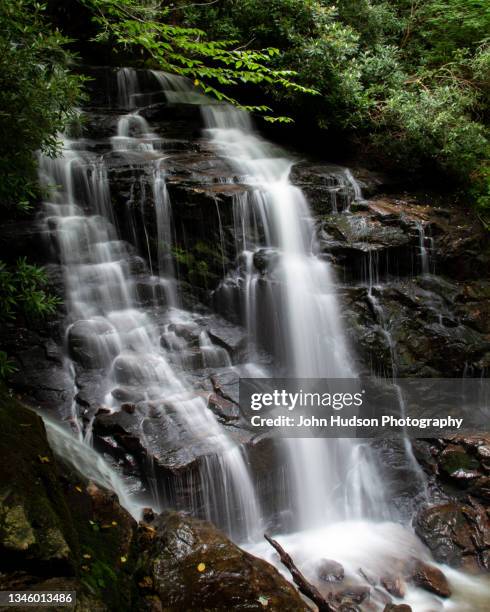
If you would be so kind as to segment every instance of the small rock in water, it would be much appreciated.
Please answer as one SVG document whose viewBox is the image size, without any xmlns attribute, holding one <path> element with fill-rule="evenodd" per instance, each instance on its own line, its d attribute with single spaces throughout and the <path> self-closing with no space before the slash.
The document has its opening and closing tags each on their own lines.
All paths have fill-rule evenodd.
<svg viewBox="0 0 490 612">
<path fill-rule="evenodd" d="M 423 562 L 419 560 L 415 564 L 411 578 L 413 583 L 417 586 L 441 597 L 449 597 L 451 594 L 451 590 L 447 580 L 443 572 L 436 567 Z"/>
<path fill-rule="evenodd" d="M 412 612 L 412 607 L 406 604 L 387 604 L 384 609 L 383 612 Z"/>
<path fill-rule="evenodd" d="M 386 575 L 381 578 L 381 585 L 385 588 L 387 592 L 395 597 L 399 598 L 403 598 L 405 595 L 405 584 L 401 576 L 390 575 Z"/>
<path fill-rule="evenodd" d="M 342 605 L 351 604 L 360 604 L 369 599 L 371 590 L 370 587 L 364 586 L 350 586 L 344 590 L 339 593 L 336 598 Z"/>
<path fill-rule="evenodd" d="M 133 403 L 126 402 L 121 405 L 121 410 L 130 414 L 132 414 L 134 413 L 136 409 L 136 405 Z"/>
<path fill-rule="evenodd" d="M 490 445 L 482 445 L 477 447 L 477 452 L 478 456 L 482 459 L 490 459 Z"/>
<path fill-rule="evenodd" d="M 344 570 L 343 566 L 339 563 L 333 560 L 326 559 L 322 559 L 318 568 L 318 577 L 322 580 L 326 582 L 341 582 L 344 578 Z"/>
</svg>

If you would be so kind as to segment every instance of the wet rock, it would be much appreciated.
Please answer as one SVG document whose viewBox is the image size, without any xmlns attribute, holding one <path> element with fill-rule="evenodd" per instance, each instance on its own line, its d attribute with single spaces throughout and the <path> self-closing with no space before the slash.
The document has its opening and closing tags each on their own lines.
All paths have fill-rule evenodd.
<svg viewBox="0 0 490 612">
<path fill-rule="evenodd" d="M 247 346 L 247 336 L 245 331 L 242 327 L 235 326 L 223 320 L 224 321 L 216 321 L 211 327 L 207 328 L 207 332 L 210 338 L 214 343 L 223 348 L 228 352 L 234 364 L 243 359 L 245 355 Z"/>
<path fill-rule="evenodd" d="M 290 179 L 293 184 L 301 188 L 307 197 L 312 208 L 317 213 L 329 213 L 333 211 L 342 211 L 348 208 L 351 203 L 355 198 L 355 190 L 353 178 L 347 173 L 345 168 L 331 164 L 322 164 L 306 161 L 302 161 L 293 165 L 290 174 Z"/>
<path fill-rule="evenodd" d="M 457 567 L 476 568 L 487 568 L 487 554 L 490 544 L 490 522 L 485 511 L 476 501 L 472 499 L 472 503 L 450 502 L 423 509 L 417 515 L 414 525 L 417 534 L 431 551 L 436 561 Z"/>
<path fill-rule="evenodd" d="M 470 456 L 465 449 L 465 448 L 459 445 L 452 444 L 447 446 L 442 452 L 439 457 L 439 464 L 442 470 L 448 475 L 456 478 L 460 478 L 464 477 L 469 478 L 474 478 L 479 476 L 478 471 L 479 463 L 477 459 Z"/>
<path fill-rule="evenodd" d="M 151 355 L 145 357 L 129 351 L 117 356 L 114 360 L 112 366 L 112 370 L 114 378 L 119 385 L 126 386 L 139 386 L 147 384 L 150 381 L 156 382 L 160 381 L 160 377 L 157 371 L 158 363 L 153 359 Z"/>
<path fill-rule="evenodd" d="M 413 569 L 411 576 L 412 582 L 418 587 L 433 593 L 438 596 L 446 598 L 451 596 L 451 590 L 447 580 L 443 572 L 436 567 L 428 564 L 421 561 L 417 561 Z"/>
<path fill-rule="evenodd" d="M 117 400 L 123 402 L 128 402 L 137 403 L 144 399 L 144 394 L 140 391 L 127 387 L 117 387 L 111 391 L 111 395 Z"/>
<path fill-rule="evenodd" d="M 216 394 L 211 394 L 208 399 L 208 407 L 221 421 L 226 422 L 235 421 L 240 418 L 240 414 L 238 406 L 234 403 Z"/>
<path fill-rule="evenodd" d="M 475 372 L 482 372 L 481 363 L 489 348 L 489 338 L 468 326 L 462 325 L 451 313 L 451 299 L 457 289 L 453 286 L 445 287 L 446 283 L 432 284 L 433 289 L 429 290 L 424 278 L 391 282 L 368 292 L 362 288 L 342 288 L 341 297 L 346 305 L 345 314 L 350 335 L 364 362 L 372 365 L 375 372 L 389 374 L 395 357 L 399 377 L 429 377 L 462 376 L 465 369 L 471 365 Z M 390 351 L 393 346 L 396 352 Z"/>
<path fill-rule="evenodd" d="M 335 214 L 323 216 L 318 237 L 321 252 L 328 254 L 331 259 L 341 270 L 342 275 L 347 279 L 375 282 L 393 275 L 411 275 L 419 269 L 418 254 L 418 238 L 405 223 L 391 224 L 379 219 L 371 210 L 354 213 Z"/>
<path fill-rule="evenodd" d="M 484 444 L 477 447 L 477 454 L 479 458 L 485 461 L 489 461 L 490 459 L 490 445 L 489 445 Z"/>
<path fill-rule="evenodd" d="M 2 572 L 25 571 L 47 572 L 56 571 L 63 575 L 72 575 L 76 564 L 73 553 L 74 536 L 69 524 L 68 510 L 58 481 L 59 475 L 53 454 L 47 443 L 43 423 L 39 417 L 0 391 L 0 419 L 2 434 L 0 442 L 2 461 L 0 467 L 1 484 L 0 499 L 0 566 Z"/>
<path fill-rule="evenodd" d="M 273 249 L 261 249 L 254 253 L 253 258 L 253 263 L 255 267 L 259 272 L 264 273 L 272 270 L 279 260 L 279 255 L 277 251 Z"/>
<path fill-rule="evenodd" d="M 487 232 L 483 226 L 474 216 L 466 214 L 464 210 L 453 209 L 448 219 L 441 218 L 438 222 L 442 231 L 435 242 L 438 270 L 453 278 L 467 281 L 471 279 L 477 280 L 477 284 L 483 279 L 488 279 L 488 272 L 490 268 L 490 249 Z"/>
<path fill-rule="evenodd" d="M 76 402 L 79 407 L 79 413 L 86 417 L 90 418 L 99 407 L 104 403 L 107 387 L 106 370 L 84 369 L 76 364 L 75 371 L 76 371 L 75 382 L 77 390 L 75 397 Z"/>
<path fill-rule="evenodd" d="M 344 578 L 344 570 L 343 566 L 339 563 L 333 560 L 326 559 L 322 559 L 317 569 L 318 577 L 322 580 L 326 582 L 341 582 Z"/>
<path fill-rule="evenodd" d="M 390 603 L 385 606 L 383 612 L 412 612 L 412 607 L 406 604 L 394 604 Z"/>
<path fill-rule="evenodd" d="M 490 476 L 481 476 L 481 475 L 475 479 L 472 479 L 467 489 L 468 493 L 476 497 L 481 499 L 484 503 L 488 504 L 490 501 Z"/>
<path fill-rule="evenodd" d="M 156 478 L 158 490 L 156 494 L 173 507 L 180 509 L 191 508 L 202 493 L 203 480 L 202 475 L 204 461 L 212 461 L 216 451 L 215 445 L 205 436 L 200 437 L 191 432 L 179 402 L 155 401 L 140 402 L 132 415 L 123 411 L 97 417 L 93 423 L 94 443 L 97 448 L 111 454 L 115 459 L 120 460 L 128 454 L 133 458 L 145 484 L 147 475 Z M 198 394 L 189 394 L 189 399 L 195 402 L 194 408 L 197 412 L 206 410 L 206 400 Z M 154 474 L 147 474 L 149 461 L 154 466 Z M 107 444 L 107 440 L 111 440 L 113 445 Z"/>
<path fill-rule="evenodd" d="M 130 414 L 133 414 L 136 410 L 136 405 L 133 403 L 126 402 L 126 403 L 121 404 L 121 410 Z"/>
<path fill-rule="evenodd" d="M 82 320 L 78 321 L 69 328 L 68 335 L 68 345 L 70 357 L 85 368 L 91 368 L 96 369 L 109 365 L 111 360 L 117 351 L 116 347 L 115 332 L 112 326 L 105 319 Z"/>
<path fill-rule="evenodd" d="M 362 604 L 368 602 L 370 598 L 371 588 L 368 586 L 356 586 L 354 585 L 342 590 L 335 595 L 335 599 L 343 605 Z"/>
<path fill-rule="evenodd" d="M 382 585 L 390 595 L 399 598 L 405 597 L 406 587 L 402 577 L 398 575 L 387 575 L 382 577 L 380 581 Z"/>
<path fill-rule="evenodd" d="M 138 575 L 149 578 L 146 583 L 166 608 L 178 610 L 211 609 L 245 610 L 280 609 L 305 610 L 309 609 L 292 586 L 269 564 L 245 552 L 236 546 L 210 524 L 180 513 L 164 513 L 152 523 L 154 534 L 147 549 L 139 556 L 137 569 Z"/>
<path fill-rule="evenodd" d="M 105 406 L 100 406 L 97 410 L 95 414 L 95 416 L 100 416 L 106 414 L 111 414 L 112 410 L 109 408 Z"/>
<path fill-rule="evenodd" d="M 147 523 L 151 523 L 155 520 L 156 516 L 152 508 L 143 508 L 142 513 L 142 520 Z"/>
<path fill-rule="evenodd" d="M 177 336 L 185 340 L 189 345 L 194 346 L 199 346 L 199 340 L 200 330 L 198 326 L 193 324 L 187 324 L 173 323 L 169 325 L 169 330 L 174 332 Z"/>
<path fill-rule="evenodd" d="M 229 369 L 213 373 L 211 379 L 212 387 L 216 394 L 238 405 L 239 405 L 239 380 L 240 378 L 236 371 Z"/>
<path fill-rule="evenodd" d="M 392 191 L 398 184 L 398 179 L 392 175 L 390 175 L 360 167 L 355 167 L 351 169 L 353 176 L 358 183 L 364 197 L 367 198 L 371 198 L 381 191 Z"/>
</svg>

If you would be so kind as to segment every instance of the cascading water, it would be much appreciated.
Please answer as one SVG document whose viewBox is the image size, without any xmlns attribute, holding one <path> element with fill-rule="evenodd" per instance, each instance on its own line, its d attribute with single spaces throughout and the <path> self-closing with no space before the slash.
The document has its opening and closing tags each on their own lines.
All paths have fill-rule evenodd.
<svg viewBox="0 0 490 612">
<path fill-rule="evenodd" d="M 277 293 L 269 303 L 268 319 L 277 321 L 281 350 L 278 358 L 283 364 L 287 375 L 299 378 L 356 378 L 345 341 L 332 273 L 329 265 L 315 256 L 316 247 L 313 224 L 303 193 L 288 180 L 291 163 L 287 159 L 271 156 L 272 149 L 254 133 L 248 116 L 242 111 L 221 105 L 205 106 L 203 113 L 208 132 L 220 153 L 232 163 L 242 183 L 249 185 L 251 189 L 235 206 L 235 215 L 242 230 L 238 247 L 243 249 L 242 256 L 246 263 L 243 301 L 250 333 L 259 343 L 264 343 L 263 336 L 268 333 L 267 325 L 257 317 L 256 286 L 260 274 L 252 266 L 254 254 L 263 249 L 274 250 L 274 279 Z M 351 440 L 324 440 L 312 439 L 285 439 L 285 460 L 290 469 L 292 481 L 290 486 L 292 510 L 295 517 L 293 528 L 304 529 L 347 518 L 373 516 L 380 518 L 388 516 L 383 488 L 368 446 Z M 249 219 L 253 219 L 256 227 L 250 226 Z"/>
<path fill-rule="evenodd" d="M 203 507 L 205 516 L 223 527 L 231 534 L 247 539 L 260 528 L 260 512 L 241 449 L 221 428 L 202 397 L 192 392 L 184 377 L 177 374 L 171 364 L 171 352 L 160 344 L 159 324 L 139 295 L 136 271 L 145 267 L 142 259 L 133 255 L 130 246 L 119 238 L 110 208 L 110 194 L 103 159 L 90 152 L 85 142 L 63 139 L 63 155 L 56 159 L 40 157 L 40 179 L 42 184 L 51 188 L 50 200 L 45 203 L 45 222 L 65 273 L 68 343 L 72 352 L 77 350 L 84 354 L 89 366 L 104 370 L 105 405 L 112 411 L 120 411 L 121 404 L 112 390 L 122 387 L 151 401 L 152 411 L 166 411 L 168 404 L 178 407 L 170 416 L 197 439 L 205 439 L 208 450 L 199 474 L 200 483 L 195 483 L 201 497 L 193 505 L 196 512 Z M 164 204 L 165 188 L 163 175 L 160 171 L 162 156 L 153 145 L 157 138 L 138 114 L 122 115 L 118 122 L 118 134 L 112 143 L 118 154 L 127 155 L 132 152 L 151 156 L 156 168 L 154 189 L 157 203 L 157 223 L 162 227 L 169 222 Z M 204 359 L 215 360 L 221 355 L 219 349 L 214 350 L 207 338 L 202 337 Z M 165 291 L 163 302 L 167 309 L 174 303 L 171 292 Z M 169 321 L 179 321 L 183 314 L 170 308 Z M 149 407 L 142 401 L 137 408 L 144 413 Z M 129 88 L 126 86 L 121 104 L 125 104 Z M 159 256 L 159 262 L 165 267 L 164 258 Z M 160 236 L 165 238 L 165 231 L 159 229 Z M 90 424 L 86 436 L 90 439 Z M 166 279 L 156 279 L 164 284 Z"/>
<path fill-rule="evenodd" d="M 127 480 L 122 478 L 100 455 L 96 454 L 90 446 L 75 437 L 65 428 L 41 415 L 44 421 L 48 440 L 55 454 L 67 461 L 76 469 L 88 479 L 105 488 L 114 491 L 117 495 L 120 503 L 136 520 L 140 520 L 143 506 L 137 503 Z"/>
<path fill-rule="evenodd" d="M 417 229 L 419 236 L 419 251 L 420 265 L 422 274 L 426 275 L 430 274 L 433 270 L 431 264 L 431 254 L 433 249 L 432 238 L 426 236 L 424 225 L 422 222 L 417 222 Z"/>
<path fill-rule="evenodd" d="M 55 160 L 41 158 L 40 173 L 44 185 L 58 185 L 45 205 L 45 222 L 64 268 L 70 349 L 85 353 L 104 373 L 105 406 L 114 412 L 122 409 L 114 389 L 123 388 L 145 397 L 135 408 L 146 420 L 151 411 L 166 412 L 193 437 L 207 445 L 198 474 L 199 499 L 191 501 L 190 510 L 215 522 L 261 557 L 278 563 L 268 545 L 260 543 L 265 523 L 242 448 L 227 435 L 200 395 L 193 392 L 184 372 L 187 359 L 195 359 L 182 336 L 175 333 L 179 325 L 193 320 L 191 314 L 175 307 L 179 302 L 172 263 L 172 208 L 166 184 L 165 146 L 136 109 L 139 97 L 137 72 L 126 69 L 118 74 L 120 108 L 131 113 L 119 115 L 117 132 L 112 139 L 113 154 L 122 156 L 128 164 L 150 165 L 158 244 L 158 278 L 147 272 L 144 262 L 119 235 L 112 207 L 105 160 L 87 142 L 65 140 L 63 156 Z M 265 347 L 275 355 L 277 367 L 272 372 L 253 362 L 241 370 L 254 377 L 276 374 L 293 377 L 352 378 L 357 377 L 343 331 L 334 278 L 330 265 L 318 257 L 313 220 L 303 193 L 288 180 L 292 164 L 254 132 L 247 114 L 223 105 L 211 105 L 187 80 L 153 71 L 153 76 L 170 103 L 201 104 L 210 144 L 232 165 L 237 181 L 248 187 L 232 201 L 238 267 L 228 272 L 215 295 L 225 301 L 229 292 L 238 288 L 250 348 Z M 430 558 L 427 551 L 408 529 L 391 521 L 396 517 L 389 504 L 389 488 L 384 484 L 376 457 L 368 444 L 353 440 L 310 439 L 283 440 L 282 445 L 285 485 L 278 512 L 292 515 L 280 540 L 307 575 L 314 576 L 321 558 L 334 558 L 345 566 L 347 584 L 363 583 L 366 573 L 383 574 L 404 557 Z M 230 367 L 229 355 L 201 331 L 196 342 L 205 368 Z M 65 433 L 53 429 L 54 445 L 78 458 L 75 462 L 83 471 L 89 446 L 70 446 Z M 417 612 L 435 609 L 441 601 L 410 586 L 405 600 Z M 347 170 L 333 192 L 347 186 L 351 201 L 363 199 L 357 184 Z M 149 304 L 139 295 L 139 277 L 142 273 L 152 286 L 163 286 Z M 104 466 L 87 466 L 90 476 L 117 490 L 121 482 L 112 482 Z M 221 254 L 225 249 L 219 206 L 217 202 Z M 150 241 L 147 233 L 139 251 L 150 254 Z M 159 505 L 159 483 L 155 482 L 155 505 Z M 373 595 L 372 607 L 384 605 Z M 125 504 L 133 503 L 121 489 Z M 257 269 L 266 267 L 268 280 Z"/>
</svg>

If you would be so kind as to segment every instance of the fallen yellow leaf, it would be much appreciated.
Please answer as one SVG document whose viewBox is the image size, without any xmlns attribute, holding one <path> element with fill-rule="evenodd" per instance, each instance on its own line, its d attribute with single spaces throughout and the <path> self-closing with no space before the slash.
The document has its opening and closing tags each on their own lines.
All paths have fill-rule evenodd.
<svg viewBox="0 0 490 612">
<path fill-rule="evenodd" d="M 127 562 L 127 558 L 125 556 L 121 556 L 120 559 L 121 563 L 125 563 Z"/>
<path fill-rule="evenodd" d="M 202 573 L 203 572 L 205 571 L 206 567 L 205 563 L 202 563 L 202 562 L 197 565 L 197 570 Z"/>
<path fill-rule="evenodd" d="M 143 589 L 152 588 L 153 586 L 153 582 L 151 577 L 147 576 L 146 576 L 142 578 L 142 580 L 137 584 Z"/>
</svg>

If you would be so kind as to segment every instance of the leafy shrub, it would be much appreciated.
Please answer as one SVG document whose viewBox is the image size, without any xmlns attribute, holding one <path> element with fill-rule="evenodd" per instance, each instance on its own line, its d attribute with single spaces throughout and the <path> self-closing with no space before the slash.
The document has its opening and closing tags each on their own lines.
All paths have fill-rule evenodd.
<svg viewBox="0 0 490 612">
<path fill-rule="evenodd" d="M 251 44 L 274 44 L 282 51 L 274 60 L 278 67 L 296 69 L 300 83 L 321 92 L 316 98 L 309 99 L 296 90 L 277 94 L 288 112 L 305 124 L 305 117 L 322 129 L 333 129 L 373 147 L 379 158 L 396 163 L 408 171 L 433 176 L 445 175 L 460 182 L 481 208 L 488 200 L 488 130 L 484 127 L 488 116 L 488 94 L 490 86 L 490 53 L 488 45 L 490 26 L 490 5 L 482 0 L 429 0 L 422 2 L 407 0 L 277 0 L 224 0 L 211 6 L 197 7 L 190 0 L 179 5 L 188 23 L 201 23 L 214 33 L 226 32 Z"/>
<path fill-rule="evenodd" d="M 58 149 L 58 132 L 62 131 L 74 112 L 74 106 L 79 98 L 81 78 L 71 73 L 70 68 L 73 58 L 64 48 L 68 41 L 60 33 L 47 27 L 43 18 L 44 6 L 32 0 L 8 0 L 0 3 L 0 127 L 2 135 L 0 143 L 0 171 L 2 178 L 0 185 L 0 204 L 27 207 L 28 201 L 34 198 L 37 192 L 35 152 L 40 149 L 48 155 L 55 155 Z"/>
<path fill-rule="evenodd" d="M 3 296 L 0 305 L 0 321 L 11 320 L 19 313 L 31 318 L 47 316 L 54 313 L 60 303 L 59 298 L 50 294 L 48 290 L 48 279 L 44 269 L 28 263 L 25 258 L 20 258 L 14 268 L 8 268 L 4 262 L 0 261 L 0 292 Z"/>
</svg>

